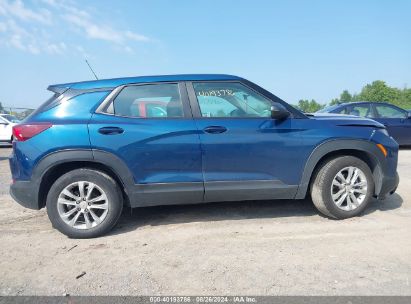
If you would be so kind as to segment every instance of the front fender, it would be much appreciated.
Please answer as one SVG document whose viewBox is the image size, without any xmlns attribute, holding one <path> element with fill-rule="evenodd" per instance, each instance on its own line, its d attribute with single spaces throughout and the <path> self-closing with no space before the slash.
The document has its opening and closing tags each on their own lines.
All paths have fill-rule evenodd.
<svg viewBox="0 0 411 304">
<path fill-rule="evenodd" d="M 367 155 L 367 161 L 371 168 L 373 174 L 375 185 L 375 193 L 377 196 L 381 189 L 382 183 L 382 172 L 385 172 L 386 168 L 386 162 L 383 154 L 373 142 L 367 140 L 355 139 L 333 139 L 322 143 L 315 147 L 311 153 L 306 163 L 301 177 L 301 181 L 296 194 L 295 199 L 301 199 L 305 198 L 314 171 L 319 163 L 329 155 L 340 152 L 343 154 L 344 150 L 357 151 Z"/>
</svg>

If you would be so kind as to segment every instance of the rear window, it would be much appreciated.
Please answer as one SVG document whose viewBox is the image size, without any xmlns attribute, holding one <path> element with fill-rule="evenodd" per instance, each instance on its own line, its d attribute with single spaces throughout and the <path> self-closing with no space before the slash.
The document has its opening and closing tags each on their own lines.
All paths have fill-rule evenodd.
<svg viewBox="0 0 411 304">
<path fill-rule="evenodd" d="M 339 107 L 340 105 L 337 104 L 337 105 L 328 106 L 324 108 L 317 111 L 317 113 L 329 113 Z"/>
<path fill-rule="evenodd" d="M 49 98 L 43 104 L 30 114 L 29 117 L 32 116 L 36 115 L 36 114 L 44 112 L 56 106 L 60 103 L 61 99 L 62 98 L 58 98 L 63 94 L 55 93 Z"/>
<path fill-rule="evenodd" d="M 49 108 L 53 107 L 54 104 L 58 102 L 57 101 L 58 97 L 62 94 L 56 93 L 54 94 L 50 97 L 50 98 L 45 101 L 47 102 L 44 102 L 40 108 Z"/>
</svg>

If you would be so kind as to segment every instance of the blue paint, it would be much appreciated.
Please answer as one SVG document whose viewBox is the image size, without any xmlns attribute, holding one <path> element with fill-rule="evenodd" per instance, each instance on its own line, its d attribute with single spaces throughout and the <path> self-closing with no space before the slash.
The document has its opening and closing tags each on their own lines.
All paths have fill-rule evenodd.
<svg viewBox="0 0 411 304">
<path fill-rule="evenodd" d="M 13 143 L 13 155 L 10 161 L 13 179 L 18 180 L 30 180 L 33 170 L 42 158 L 55 151 L 72 149 L 101 150 L 115 155 L 128 167 L 136 184 L 232 181 L 249 181 L 268 180 L 279 181 L 286 185 L 299 185 L 306 162 L 316 147 L 325 142 L 336 139 L 357 139 L 383 144 L 390 154 L 387 158 L 388 167 L 395 173 L 398 144 L 386 135 L 382 125 L 372 120 L 341 115 L 327 116 L 306 116 L 293 109 L 293 115 L 282 121 L 277 121 L 268 117 L 240 118 L 213 118 L 190 116 L 174 119 L 121 117 L 104 113 L 95 113 L 96 109 L 113 88 L 121 85 L 139 83 L 201 81 L 231 81 L 242 82 L 274 102 L 280 102 L 290 110 L 291 107 L 275 96 L 256 85 L 239 77 L 227 75 L 172 75 L 113 79 L 57 85 L 53 86 L 78 90 L 85 90 L 107 88 L 107 91 L 88 92 L 64 101 L 52 108 L 29 117 L 23 123 L 50 122 L 54 126 L 26 141 Z M 122 134 L 110 135 L 98 133 L 101 127 L 114 127 L 123 129 Z M 212 134 L 203 131 L 210 126 L 220 126 L 226 129 L 224 133 Z"/>
</svg>

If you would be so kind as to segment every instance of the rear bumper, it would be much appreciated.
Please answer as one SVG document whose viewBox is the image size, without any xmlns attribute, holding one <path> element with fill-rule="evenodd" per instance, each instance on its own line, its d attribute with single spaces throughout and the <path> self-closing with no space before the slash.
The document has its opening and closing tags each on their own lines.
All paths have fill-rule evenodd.
<svg viewBox="0 0 411 304">
<path fill-rule="evenodd" d="M 42 209 L 39 205 L 38 198 L 38 186 L 34 183 L 30 181 L 16 181 L 10 185 L 10 194 L 14 200 L 24 207 L 37 210 Z"/>
<path fill-rule="evenodd" d="M 396 176 L 384 176 L 382 179 L 381 188 L 377 197 L 379 199 L 385 199 L 386 196 L 394 193 L 396 190 L 398 186 L 399 182 L 399 176 L 397 172 L 395 175 Z"/>
</svg>

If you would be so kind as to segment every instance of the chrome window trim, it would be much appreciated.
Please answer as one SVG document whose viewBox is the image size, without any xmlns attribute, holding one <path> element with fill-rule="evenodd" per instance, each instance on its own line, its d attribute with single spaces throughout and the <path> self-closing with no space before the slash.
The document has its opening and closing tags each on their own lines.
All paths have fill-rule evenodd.
<svg viewBox="0 0 411 304">
<path fill-rule="evenodd" d="M 188 98 L 186 90 L 183 82 L 175 81 L 159 82 L 138 83 L 134 83 L 126 84 L 116 87 L 100 104 L 95 111 L 96 114 L 108 115 L 117 117 L 135 119 L 156 119 L 165 120 L 188 119 L 192 118 L 191 110 L 187 106 Z M 163 84 L 173 84 L 177 85 L 178 93 L 179 93 L 183 109 L 183 117 L 148 117 L 125 116 L 107 112 L 107 110 L 113 103 L 115 99 L 125 87 L 137 86 L 150 85 L 160 85 Z"/>
</svg>

